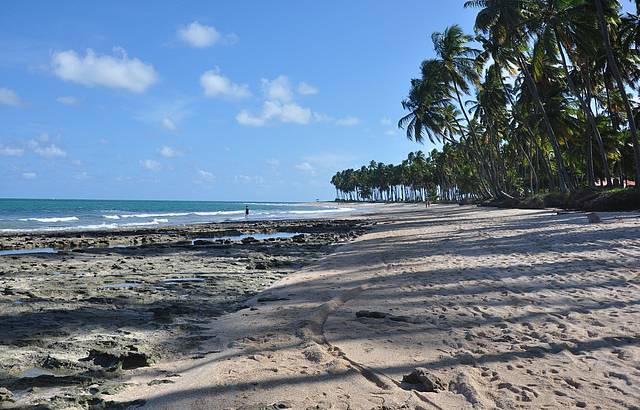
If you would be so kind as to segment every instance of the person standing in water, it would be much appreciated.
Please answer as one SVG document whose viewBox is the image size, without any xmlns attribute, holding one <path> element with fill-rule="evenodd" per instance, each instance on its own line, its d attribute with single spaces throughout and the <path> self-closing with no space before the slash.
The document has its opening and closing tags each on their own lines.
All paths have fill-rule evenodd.
<svg viewBox="0 0 640 410">
<path fill-rule="evenodd" d="M 246 217 L 249 216 L 249 211 L 248 204 L 245 208 L 245 215 Z"/>
</svg>

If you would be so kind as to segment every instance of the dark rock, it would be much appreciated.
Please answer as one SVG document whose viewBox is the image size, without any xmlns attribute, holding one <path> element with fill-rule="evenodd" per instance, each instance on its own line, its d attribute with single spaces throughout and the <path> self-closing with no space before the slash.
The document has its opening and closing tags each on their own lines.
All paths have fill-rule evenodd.
<svg viewBox="0 0 640 410">
<path fill-rule="evenodd" d="M 288 300 L 290 299 L 285 297 L 269 296 L 263 296 L 257 298 L 257 302 L 264 302 L 279 301 L 283 301 Z"/>
<path fill-rule="evenodd" d="M 294 235 L 291 239 L 294 241 L 292 242 L 301 243 L 306 242 L 305 235 L 303 234 L 297 234 L 299 235 Z"/>
<path fill-rule="evenodd" d="M 601 223 L 602 221 L 600 217 L 597 213 L 593 212 L 586 214 L 589 223 Z"/>
<path fill-rule="evenodd" d="M 253 237 L 247 237 L 245 238 L 244 238 L 240 241 L 244 244 L 249 244 L 259 242 L 258 240 Z"/>
<path fill-rule="evenodd" d="M 168 379 L 155 379 L 147 383 L 148 387 L 149 386 L 164 384 L 171 384 L 175 383 L 175 381 Z"/>
<path fill-rule="evenodd" d="M 362 317 L 375 318 L 379 319 L 387 317 L 387 314 L 382 312 L 372 311 L 361 310 L 356 312 L 356 317 L 358 318 Z"/>
<path fill-rule="evenodd" d="M 212 242 L 207 240 L 197 239 L 198 240 L 194 240 L 193 243 L 194 246 L 203 246 L 212 244 Z"/>
<path fill-rule="evenodd" d="M 446 385 L 441 379 L 424 368 L 416 368 L 408 375 L 403 376 L 402 382 L 411 385 L 411 389 L 426 392 L 437 392 L 446 390 Z"/>
<path fill-rule="evenodd" d="M 91 349 L 88 357 L 80 360 L 85 361 L 91 361 L 96 365 L 100 366 L 107 369 L 114 370 L 120 368 L 124 370 L 128 370 L 143 367 L 148 367 L 151 363 L 151 358 L 146 353 L 137 351 L 136 347 L 130 347 L 129 351 L 122 352 L 112 351 L 103 351 L 95 349 Z"/>
<path fill-rule="evenodd" d="M 255 269 L 258 270 L 266 270 L 268 268 L 266 264 L 263 262 L 257 262 L 255 265 Z"/>
</svg>

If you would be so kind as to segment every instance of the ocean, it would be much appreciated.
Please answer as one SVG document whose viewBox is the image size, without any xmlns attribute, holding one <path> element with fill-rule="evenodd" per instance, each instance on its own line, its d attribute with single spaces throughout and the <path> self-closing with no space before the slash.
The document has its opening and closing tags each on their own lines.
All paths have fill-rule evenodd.
<svg viewBox="0 0 640 410">
<path fill-rule="evenodd" d="M 254 220 L 271 220 L 317 218 L 351 213 L 356 209 L 322 204 L 271 202 L 182 201 L 144 200 L 85 200 L 55 199 L 0 199 L 0 233 L 77 230 L 102 230 L 126 227 L 165 226 L 185 225 L 214 222 Z M 249 216 L 245 217 L 245 205 L 251 210 Z"/>
</svg>

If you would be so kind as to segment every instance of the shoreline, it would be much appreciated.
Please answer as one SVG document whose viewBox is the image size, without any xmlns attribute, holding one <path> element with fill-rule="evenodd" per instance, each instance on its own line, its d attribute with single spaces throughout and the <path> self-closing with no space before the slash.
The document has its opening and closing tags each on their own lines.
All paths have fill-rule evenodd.
<svg viewBox="0 0 640 410">
<path fill-rule="evenodd" d="M 370 225 L 364 217 L 302 220 L 233 222 L 114 231 L 64 232 L 0 237 L 2 248 L 52 246 L 62 250 L 55 254 L 33 253 L 0 256 L 0 328 L 7 330 L 0 338 L 0 408 L 40 404 L 48 408 L 87 406 L 108 401 L 108 397 L 122 388 L 121 378 L 138 367 L 146 367 L 158 362 L 203 356 L 211 351 L 200 346 L 217 336 L 206 333 L 206 324 L 226 314 L 245 307 L 245 301 L 283 277 L 305 267 L 334 250 L 338 244 L 349 241 L 365 232 Z M 268 235 L 262 239 L 216 240 L 220 235 Z M 269 233 L 290 232 L 297 235 L 268 237 Z M 205 236 L 215 239 L 193 243 L 194 239 Z"/>
</svg>

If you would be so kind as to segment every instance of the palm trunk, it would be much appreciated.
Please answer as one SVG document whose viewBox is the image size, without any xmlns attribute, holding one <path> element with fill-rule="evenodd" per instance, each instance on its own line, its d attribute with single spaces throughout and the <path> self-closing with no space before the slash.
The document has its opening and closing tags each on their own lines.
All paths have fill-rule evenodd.
<svg viewBox="0 0 640 410">
<path fill-rule="evenodd" d="M 462 112 L 468 125 L 471 135 L 471 139 L 470 137 L 472 147 L 476 150 L 478 155 L 480 155 L 480 150 L 477 144 L 477 137 L 473 126 L 464 107 L 459 90 L 457 85 L 454 80 L 453 83 L 459 105 Z M 496 180 L 492 173 L 485 168 L 484 171 L 486 174 L 487 182 L 490 188 L 491 195 L 497 198 L 499 191 Z M 482 161 L 478 157 L 478 163 L 482 165 Z"/>
<path fill-rule="evenodd" d="M 605 18 L 601 0 L 595 0 L 596 7 L 600 28 L 607 54 L 607 59 L 613 75 L 615 79 L 626 109 L 634 152 L 635 168 L 635 187 L 640 189 L 640 147 L 638 141 L 638 135 L 633 113 L 625 88 L 623 80 L 614 57 L 610 39 L 608 26 Z"/>
<path fill-rule="evenodd" d="M 587 104 L 582 96 L 578 91 L 571 77 L 562 45 L 557 30 L 554 29 L 561 59 L 562 65 L 564 70 L 568 85 L 573 95 L 577 98 L 586 117 L 589 125 L 598 145 L 605 178 L 609 187 L 610 187 L 612 183 L 609 171 L 609 167 L 603 142 L 601 135 L 596 123 L 591 107 Z M 591 172 L 593 172 L 593 164 L 591 158 Z M 591 147 L 592 140 L 590 136 L 589 145 Z M 592 157 L 592 153 L 590 152 L 589 156 Z"/>
<path fill-rule="evenodd" d="M 558 171 L 560 185 L 560 189 L 565 192 L 569 192 L 572 188 L 572 186 L 563 161 L 559 144 L 543 103 L 538 92 L 537 87 L 521 55 L 518 55 L 518 61 L 521 69 L 524 73 L 529 89 L 541 112 L 546 129 L 553 149 Z"/>
</svg>

